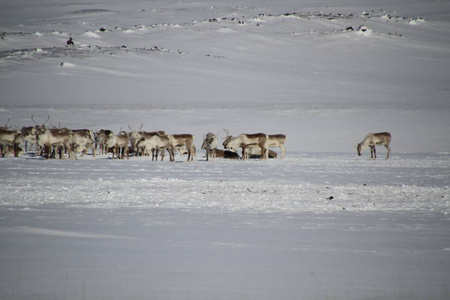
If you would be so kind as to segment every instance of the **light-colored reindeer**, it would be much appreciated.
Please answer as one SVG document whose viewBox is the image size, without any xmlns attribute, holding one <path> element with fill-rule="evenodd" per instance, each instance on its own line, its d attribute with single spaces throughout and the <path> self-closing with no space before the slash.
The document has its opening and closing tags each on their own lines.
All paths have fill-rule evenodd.
<svg viewBox="0 0 450 300">
<path fill-rule="evenodd" d="M 154 135 L 146 137 L 142 137 L 136 144 L 136 148 L 141 149 L 145 149 L 145 151 L 151 151 L 152 153 L 152 160 L 158 160 L 158 155 L 161 154 L 161 162 L 164 158 L 164 153 L 166 149 L 169 149 L 169 136 L 165 135 L 154 134 Z"/>
<path fill-rule="evenodd" d="M 388 132 L 380 132 L 378 133 L 368 133 L 362 142 L 357 145 L 357 151 L 359 156 L 363 155 L 362 154 L 362 151 L 368 147 L 370 147 L 371 153 L 371 160 L 373 160 L 377 158 L 376 151 L 376 146 L 379 145 L 383 145 L 386 147 L 387 151 L 387 155 L 386 160 L 389 159 L 391 149 L 390 146 L 391 138 L 391 134 Z"/>
<path fill-rule="evenodd" d="M 208 161 L 210 157 L 214 160 L 216 159 L 216 154 L 218 143 L 218 139 L 216 135 L 210 132 L 208 133 L 207 133 L 202 144 L 201 149 L 206 150 L 206 161 Z"/>
<path fill-rule="evenodd" d="M 176 134 L 172 135 L 168 135 L 169 141 L 169 146 L 168 150 L 170 158 L 170 161 L 175 161 L 175 149 L 179 147 L 186 147 L 188 154 L 187 162 L 188 161 L 189 162 L 193 161 L 193 157 L 195 156 L 196 152 L 194 142 L 195 137 L 191 134 Z"/>
<path fill-rule="evenodd" d="M 128 134 L 124 131 L 120 131 L 118 135 L 115 135 L 115 134 L 111 132 L 108 136 L 106 141 L 106 145 L 107 149 L 112 149 L 112 159 L 117 158 L 124 159 L 126 153 L 126 158 L 129 159 L 129 139 Z"/>
<path fill-rule="evenodd" d="M 242 134 L 236 137 L 232 137 L 227 130 L 225 130 L 226 134 L 226 138 L 223 144 L 224 148 L 228 150 L 237 150 L 238 147 L 242 148 L 242 159 L 248 159 L 248 154 L 246 148 L 250 146 L 259 146 L 261 150 L 261 159 L 268 159 L 269 138 L 266 134 L 262 133 L 250 134 Z"/>
<path fill-rule="evenodd" d="M 287 136 L 283 134 L 275 134 L 271 135 L 268 135 L 269 139 L 268 146 L 270 148 L 280 148 L 281 152 L 281 156 L 280 159 L 284 158 L 286 151 L 285 147 L 284 145 L 287 139 Z"/>
</svg>

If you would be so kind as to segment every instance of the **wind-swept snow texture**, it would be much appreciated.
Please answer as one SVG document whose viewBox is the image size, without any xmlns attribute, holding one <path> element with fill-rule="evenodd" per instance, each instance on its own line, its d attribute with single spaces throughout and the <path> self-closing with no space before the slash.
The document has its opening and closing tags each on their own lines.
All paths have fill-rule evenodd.
<svg viewBox="0 0 450 300">
<path fill-rule="evenodd" d="M 133 157 L 128 160 L 114 160 L 103 154 L 94 159 L 90 154 L 78 160 L 45 160 L 30 153 L 0 160 L 0 299 L 159 299 L 163 300 L 298 299 L 450 299 L 450 154 L 450 34 L 450 1 L 403 0 L 397 1 L 362 0 L 198 1 L 17 1 L 0 1 L 0 126 L 20 127 L 42 123 L 50 116 L 49 126 L 114 130 L 138 128 L 196 135 L 197 156 L 191 164 L 178 157 L 176 163 Z M 210 131 L 224 138 L 223 128 L 233 134 L 262 132 L 288 135 L 286 159 L 207 162 L 200 147 L 203 135 Z M 379 160 L 369 161 L 369 148 L 358 158 L 355 147 L 368 132 L 391 131 L 391 160 L 384 160 L 386 149 L 377 147 Z M 71 36 L 75 45 L 65 46 Z"/>
</svg>

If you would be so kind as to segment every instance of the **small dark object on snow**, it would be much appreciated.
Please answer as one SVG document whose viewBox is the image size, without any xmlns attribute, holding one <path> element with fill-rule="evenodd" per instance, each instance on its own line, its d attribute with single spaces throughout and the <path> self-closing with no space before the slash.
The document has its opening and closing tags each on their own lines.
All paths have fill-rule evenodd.
<svg viewBox="0 0 450 300">
<path fill-rule="evenodd" d="M 73 46 L 74 44 L 72 37 L 71 36 L 67 42 L 67 46 Z"/>
<path fill-rule="evenodd" d="M 354 31 L 354 28 L 351 26 L 350 26 L 346 28 L 346 31 Z"/>
<path fill-rule="evenodd" d="M 104 32 L 108 30 L 107 29 L 103 27 L 99 29 L 100 32 Z"/>
<path fill-rule="evenodd" d="M 335 197 L 331 196 L 326 199 L 330 200 L 333 200 L 334 198 Z"/>
</svg>

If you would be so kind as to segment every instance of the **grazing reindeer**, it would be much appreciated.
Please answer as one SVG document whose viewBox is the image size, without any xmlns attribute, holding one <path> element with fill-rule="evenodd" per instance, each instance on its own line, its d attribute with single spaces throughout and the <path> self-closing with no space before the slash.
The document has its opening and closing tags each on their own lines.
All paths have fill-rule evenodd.
<svg viewBox="0 0 450 300">
<path fill-rule="evenodd" d="M 282 152 L 281 155 L 280 159 L 284 158 L 286 151 L 284 145 L 287 139 L 287 136 L 283 134 L 276 134 L 272 135 L 268 135 L 269 138 L 268 145 L 269 148 L 280 148 L 281 152 Z"/>
<path fill-rule="evenodd" d="M 262 156 L 261 154 L 261 159 L 268 159 L 268 151 L 269 139 L 267 135 L 263 133 L 249 134 L 242 134 L 236 137 L 232 137 L 226 129 L 225 131 L 227 136 L 223 144 L 224 148 L 228 150 L 231 149 L 237 150 L 240 146 L 242 149 L 242 159 L 248 159 L 248 154 L 246 148 L 250 146 L 259 146 L 261 150 Z"/>
<path fill-rule="evenodd" d="M 210 132 L 208 133 L 207 133 L 202 145 L 201 148 L 202 149 L 206 150 L 206 162 L 207 160 L 208 162 L 210 155 L 214 161 L 216 157 L 216 153 L 218 144 L 218 140 L 216 135 Z"/>
<path fill-rule="evenodd" d="M 170 161 L 175 161 L 175 150 L 176 148 L 185 146 L 187 148 L 188 156 L 187 161 L 193 161 L 193 156 L 194 156 L 196 152 L 194 142 L 195 137 L 191 134 L 176 134 L 174 135 L 168 135 L 169 141 L 169 147 L 168 151 L 170 156 Z"/>
<path fill-rule="evenodd" d="M 357 151 L 359 156 L 363 155 L 362 154 L 362 151 L 368 147 L 370 147 L 371 153 L 371 160 L 373 160 L 377 158 L 376 151 L 376 145 L 384 145 L 388 151 L 387 154 L 386 160 L 389 159 L 391 148 L 390 149 L 391 134 L 388 132 L 382 132 L 378 133 L 368 133 L 362 142 L 357 145 Z"/>
</svg>

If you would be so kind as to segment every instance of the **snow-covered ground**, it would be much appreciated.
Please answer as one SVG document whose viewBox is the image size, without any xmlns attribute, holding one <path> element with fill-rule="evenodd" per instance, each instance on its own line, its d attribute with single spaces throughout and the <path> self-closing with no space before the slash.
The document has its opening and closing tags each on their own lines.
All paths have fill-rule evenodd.
<svg viewBox="0 0 450 300">
<path fill-rule="evenodd" d="M 193 163 L 152 162 L 150 158 L 132 158 L 128 160 L 112 160 L 104 156 L 73 161 L 26 157 L 0 160 L 2 193 L 0 197 L 1 275 L 1 299 L 300 299 L 446 299 L 449 295 L 450 242 L 449 238 L 450 206 L 450 154 L 397 154 L 389 161 L 371 161 L 357 158 L 355 154 L 290 152 L 284 160 L 257 161 L 225 161 L 207 162 L 202 155 Z"/>
<path fill-rule="evenodd" d="M 45 160 L 30 153 L 0 160 L 0 299 L 368 299 L 450 299 L 450 100 L 450 5 L 449 1 L 403 0 L 275 1 L 95 1 L 2 1 L 0 5 L 0 126 L 6 123 L 12 128 L 34 125 L 34 120 L 72 128 L 125 130 L 129 127 L 195 134 L 198 153 L 193 164 L 178 156 L 175 163 L 133 157 L 128 160 L 113 160 L 106 156 L 86 156 L 76 160 Z M 287 133 L 286 159 L 207 162 L 200 147 L 203 135 L 211 131 L 224 138 L 223 128 L 235 135 L 245 132 Z M 379 160 L 370 162 L 368 150 L 359 158 L 354 147 L 370 131 L 390 131 L 393 137 L 391 159 L 385 161 L 385 147 L 378 147 Z M 66 47 L 67 38 L 72 37 L 76 45 Z"/>
</svg>

